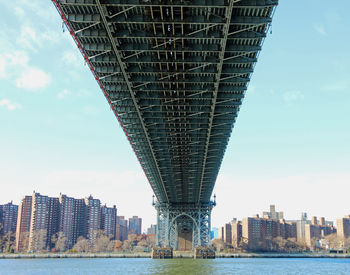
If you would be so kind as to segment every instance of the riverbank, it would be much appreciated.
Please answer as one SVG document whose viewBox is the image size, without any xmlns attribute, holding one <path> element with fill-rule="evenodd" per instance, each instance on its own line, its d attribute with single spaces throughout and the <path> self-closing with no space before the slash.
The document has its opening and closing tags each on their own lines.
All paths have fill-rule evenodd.
<svg viewBox="0 0 350 275">
<path fill-rule="evenodd" d="M 24 254 L 0 254 L 0 259 L 38 259 L 61 258 L 151 258 L 151 253 L 30 253 Z M 297 253 L 293 254 L 275 253 L 217 253 L 215 258 L 346 258 L 350 259 L 350 254 L 340 254 L 318 253 Z M 174 251 L 174 258 L 193 258 L 193 252 L 186 252 Z"/>
</svg>

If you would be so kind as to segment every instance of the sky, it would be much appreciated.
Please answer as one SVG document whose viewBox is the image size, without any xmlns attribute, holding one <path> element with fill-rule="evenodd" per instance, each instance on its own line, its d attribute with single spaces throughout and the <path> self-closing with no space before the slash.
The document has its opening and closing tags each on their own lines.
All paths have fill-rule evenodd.
<svg viewBox="0 0 350 275">
<path fill-rule="evenodd" d="M 270 204 L 275 204 L 278 211 L 284 211 L 286 219 L 298 219 L 302 211 L 312 216 L 325 216 L 328 221 L 350 214 L 349 194 L 350 188 L 350 21 L 348 14 L 350 4 L 349 0 L 338 0 L 331 5 L 325 0 L 301 0 L 285 1 L 281 0 L 273 19 L 272 28 L 266 39 L 232 134 L 214 190 L 217 197 L 217 204 L 212 213 L 212 226 L 221 226 L 235 217 L 240 219 L 267 210 Z M 14 0 L 0 2 L 0 205 L 12 201 L 18 204 L 23 196 L 32 194 L 34 190 L 42 194 L 57 197 L 60 192 L 76 198 L 86 197 L 91 194 L 109 206 L 117 205 L 119 215 L 129 217 L 136 215 L 143 217 L 143 229 L 156 222 L 156 212 L 152 206 L 152 190 L 123 132 L 95 80 L 68 32 L 62 28 L 62 21 L 51 1 Z"/>
</svg>

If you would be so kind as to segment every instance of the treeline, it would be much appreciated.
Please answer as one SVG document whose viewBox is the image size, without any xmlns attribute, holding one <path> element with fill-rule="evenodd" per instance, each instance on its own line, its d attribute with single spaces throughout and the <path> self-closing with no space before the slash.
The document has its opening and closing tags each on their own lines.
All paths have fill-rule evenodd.
<svg viewBox="0 0 350 275">
<path fill-rule="evenodd" d="M 46 230 L 39 230 L 34 233 L 33 239 L 35 242 L 35 248 L 31 251 L 25 251 L 28 252 L 40 252 L 38 253 L 57 252 L 82 253 L 91 252 L 141 252 L 150 251 L 154 245 L 154 240 L 145 234 L 138 235 L 134 234 L 130 234 L 127 240 L 123 241 L 116 240 L 112 240 L 110 236 L 106 236 L 103 230 L 96 231 L 94 235 L 94 239 L 88 239 L 84 237 L 80 237 L 72 248 L 67 248 L 67 239 L 61 231 L 51 237 L 51 249 L 47 246 L 46 235 Z M 16 243 L 15 234 L 9 231 L 8 233 L 0 237 L 0 253 L 14 253 L 15 251 Z M 29 243 L 29 232 L 25 232 L 23 238 L 24 245 L 28 247 Z"/>
</svg>

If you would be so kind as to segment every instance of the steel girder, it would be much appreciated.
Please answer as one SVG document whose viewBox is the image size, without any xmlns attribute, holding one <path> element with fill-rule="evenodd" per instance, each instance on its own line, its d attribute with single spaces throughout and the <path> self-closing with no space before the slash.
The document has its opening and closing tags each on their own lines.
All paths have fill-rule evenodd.
<svg viewBox="0 0 350 275">
<path fill-rule="evenodd" d="M 157 212 L 156 245 L 160 247 L 171 247 L 174 249 L 178 249 L 178 238 L 179 230 L 184 228 L 192 230 L 192 249 L 198 246 L 208 246 L 210 242 L 211 214 L 212 209 L 215 205 L 215 202 L 210 201 L 209 203 L 199 205 L 197 204 L 187 204 L 171 205 L 157 202 L 155 205 Z"/>
<path fill-rule="evenodd" d="M 57 8 L 119 121 L 139 160 L 159 202 L 169 204 L 193 204 L 202 205 L 209 201 L 229 138 L 258 56 L 272 18 L 274 7 L 278 4 L 278 0 L 199 0 L 195 1 L 171 0 L 148 1 L 136 0 L 52 0 Z"/>
</svg>

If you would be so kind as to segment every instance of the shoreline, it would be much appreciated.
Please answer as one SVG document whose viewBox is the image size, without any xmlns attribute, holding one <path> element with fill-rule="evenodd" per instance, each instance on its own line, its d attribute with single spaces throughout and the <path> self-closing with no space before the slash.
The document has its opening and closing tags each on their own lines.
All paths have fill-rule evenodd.
<svg viewBox="0 0 350 275">
<path fill-rule="evenodd" d="M 36 253 L 32 254 L 0 254 L 0 259 L 41 259 L 74 258 L 151 258 L 151 253 L 96 253 Z M 215 258 L 325 258 L 350 259 L 350 254 L 310 253 L 295 253 L 291 254 L 275 253 L 218 253 Z M 176 251 L 173 258 L 194 258 L 192 252 L 180 252 Z"/>
</svg>

